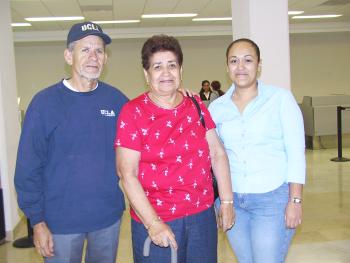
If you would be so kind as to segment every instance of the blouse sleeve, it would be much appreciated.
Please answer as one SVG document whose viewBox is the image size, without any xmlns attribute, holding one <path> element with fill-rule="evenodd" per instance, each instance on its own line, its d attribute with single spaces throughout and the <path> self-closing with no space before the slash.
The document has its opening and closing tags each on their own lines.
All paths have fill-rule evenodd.
<svg viewBox="0 0 350 263">
<path fill-rule="evenodd" d="M 123 108 L 118 118 L 116 132 L 115 144 L 114 145 L 115 148 L 119 146 L 138 151 L 141 151 L 142 147 L 141 138 L 139 130 L 136 120 L 131 112 L 131 106 L 128 102 Z"/>
<path fill-rule="evenodd" d="M 306 165 L 305 156 L 305 142 L 304 131 L 303 118 L 300 109 L 295 100 L 291 92 L 287 91 L 286 93 L 283 93 L 280 115 L 282 126 L 285 149 L 287 156 L 287 180 L 288 182 L 304 184 L 305 182 Z"/>
</svg>

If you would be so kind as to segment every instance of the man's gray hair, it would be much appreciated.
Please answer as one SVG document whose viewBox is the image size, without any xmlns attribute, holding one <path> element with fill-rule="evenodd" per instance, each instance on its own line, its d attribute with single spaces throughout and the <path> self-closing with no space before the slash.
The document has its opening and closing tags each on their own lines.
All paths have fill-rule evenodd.
<svg viewBox="0 0 350 263">
<path fill-rule="evenodd" d="M 76 44 L 76 41 L 72 41 L 74 42 L 69 43 L 67 49 L 71 52 L 73 52 L 74 48 Z"/>
<path fill-rule="evenodd" d="M 67 47 L 67 49 L 71 52 L 73 52 L 75 46 L 77 42 L 78 41 L 74 41 L 70 43 L 69 43 Z M 105 50 L 106 46 L 106 45 L 103 41 L 103 46 Z"/>
</svg>

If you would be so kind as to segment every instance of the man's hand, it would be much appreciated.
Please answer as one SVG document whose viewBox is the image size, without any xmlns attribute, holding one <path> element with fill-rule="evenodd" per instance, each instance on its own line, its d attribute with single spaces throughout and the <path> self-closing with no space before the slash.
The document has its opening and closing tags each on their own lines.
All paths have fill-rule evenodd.
<svg viewBox="0 0 350 263">
<path fill-rule="evenodd" d="M 54 245 L 52 235 L 50 231 L 45 222 L 41 222 L 33 226 L 34 240 L 34 244 L 36 249 L 38 253 L 44 257 L 53 257 L 54 255 Z"/>
</svg>

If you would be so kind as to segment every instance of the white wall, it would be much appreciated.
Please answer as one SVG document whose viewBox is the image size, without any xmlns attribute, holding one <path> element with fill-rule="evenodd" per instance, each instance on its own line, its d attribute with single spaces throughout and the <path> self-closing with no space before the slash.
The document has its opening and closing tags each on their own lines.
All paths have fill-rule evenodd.
<svg viewBox="0 0 350 263">
<path fill-rule="evenodd" d="M 290 38 L 291 46 L 291 60 L 292 90 L 298 101 L 301 101 L 303 96 L 308 95 L 350 94 L 350 32 L 339 32 L 335 33 L 321 33 L 299 34 L 292 34 Z"/>
<path fill-rule="evenodd" d="M 350 76 L 349 72 L 350 56 L 350 32 L 340 32 L 336 33 L 290 34 L 292 90 L 300 103 L 304 95 L 327 95 L 337 93 L 350 93 Z M 35 92 L 67 76 L 69 71 L 64 62 L 63 57 L 64 42 L 49 43 L 23 43 L 15 45 L 18 90 L 21 97 L 21 109 L 26 109 L 28 103 Z M 227 45 L 231 42 L 231 36 L 218 36 L 214 37 L 193 37 L 179 38 L 184 54 L 184 86 L 195 91 L 199 91 L 203 79 L 220 80 L 225 91 L 230 83 L 226 74 L 225 53 Z M 109 61 L 103 79 L 109 83 L 120 88 L 131 98 L 136 96 L 145 90 L 140 56 L 140 52 L 144 39 L 124 39 L 115 41 L 108 47 L 110 55 Z M 264 59 L 264 53 L 261 58 Z"/>
<path fill-rule="evenodd" d="M 17 43 L 15 46 L 15 52 L 19 95 L 21 98 L 20 108 L 25 110 L 33 95 L 38 91 L 56 82 L 65 77 L 69 77 L 69 69 L 65 64 L 63 57 L 63 51 L 65 47 L 65 42 L 37 43 Z M 225 53 L 226 47 L 231 41 L 231 36 L 222 37 L 193 37 L 179 38 L 184 54 L 184 68 L 183 81 L 184 87 L 199 92 L 202 79 L 219 80 L 222 84 L 224 91 L 229 85 L 229 81 L 226 75 Z M 104 73 L 102 77 L 103 80 L 121 89 L 128 97 L 133 98 L 145 91 L 145 85 L 141 62 L 141 49 L 145 39 L 124 39 L 122 40 L 115 40 L 108 47 L 109 59 Z"/>
</svg>

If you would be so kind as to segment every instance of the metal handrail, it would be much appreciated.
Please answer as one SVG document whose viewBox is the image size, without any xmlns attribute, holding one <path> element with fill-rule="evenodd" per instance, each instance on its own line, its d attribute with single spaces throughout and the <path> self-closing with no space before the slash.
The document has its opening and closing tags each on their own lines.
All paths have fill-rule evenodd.
<svg viewBox="0 0 350 263">
<path fill-rule="evenodd" d="M 143 256 L 148 257 L 150 253 L 150 249 L 151 243 L 152 241 L 150 237 L 147 237 L 147 238 L 144 243 L 143 252 Z M 171 263 L 177 263 L 177 250 L 175 249 L 170 245 L 171 251 Z"/>
</svg>

